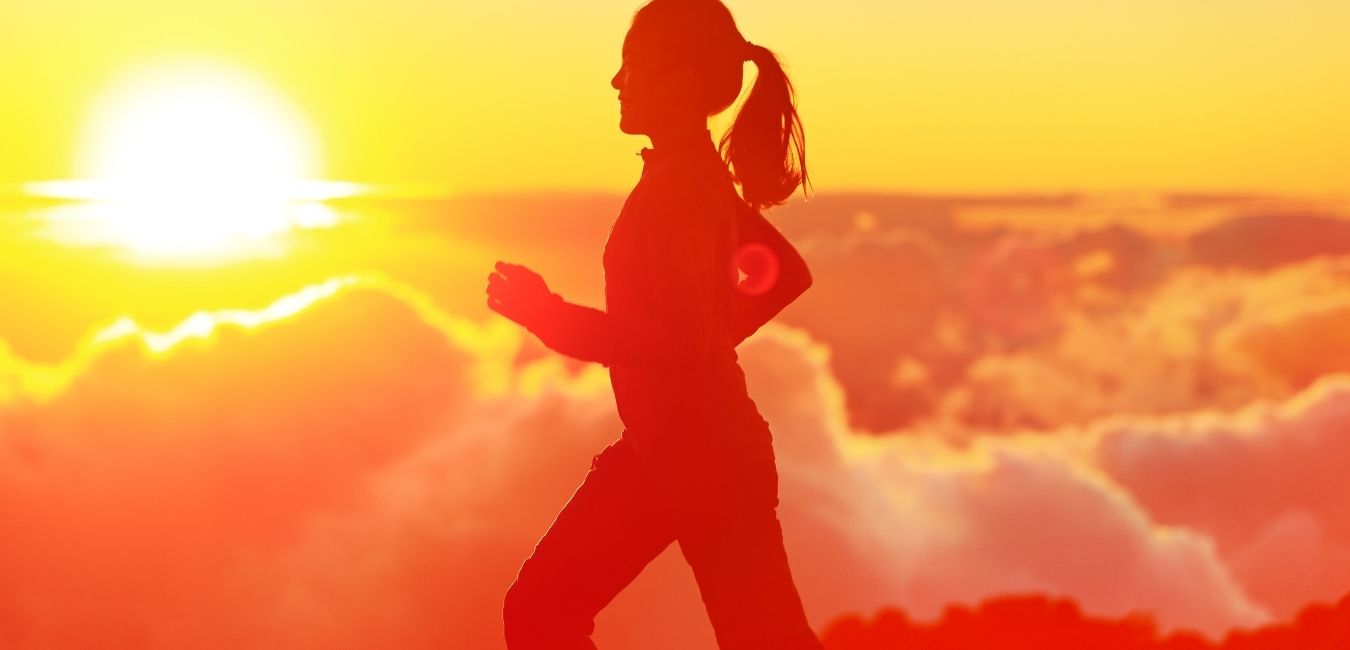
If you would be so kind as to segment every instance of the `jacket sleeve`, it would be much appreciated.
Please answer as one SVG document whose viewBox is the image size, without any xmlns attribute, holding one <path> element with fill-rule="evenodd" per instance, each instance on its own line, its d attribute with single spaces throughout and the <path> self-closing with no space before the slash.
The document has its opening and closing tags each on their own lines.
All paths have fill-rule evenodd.
<svg viewBox="0 0 1350 650">
<path fill-rule="evenodd" d="M 737 345 L 756 331 L 807 290 L 812 284 L 813 280 L 805 261 L 791 244 L 759 211 L 744 205 L 739 205 L 737 212 L 739 238 L 738 245 L 757 243 L 766 246 L 777 262 L 777 277 L 768 290 L 759 295 L 750 295 L 741 291 L 735 291 L 730 327 L 733 345 Z M 762 280 L 753 276 L 746 278 L 746 283 L 754 283 Z"/>
<path fill-rule="evenodd" d="M 548 347 L 562 354 L 585 361 L 599 362 L 607 366 L 612 365 L 619 354 L 618 348 L 615 344 L 616 326 L 613 318 L 603 310 L 568 302 L 554 292 L 549 302 L 541 307 L 539 315 L 525 326 Z"/>
<path fill-rule="evenodd" d="M 649 188 L 639 209 L 637 268 L 629 269 L 640 288 L 642 303 L 620 315 L 567 302 L 556 296 L 529 329 L 553 350 L 579 359 L 599 362 L 605 365 L 674 366 L 697 363 L 706 357 L 711 343 L 718 276 L 715 237 L 719 206 L 707 195 L 673 179 L 663 179 Z"/>
</svg>

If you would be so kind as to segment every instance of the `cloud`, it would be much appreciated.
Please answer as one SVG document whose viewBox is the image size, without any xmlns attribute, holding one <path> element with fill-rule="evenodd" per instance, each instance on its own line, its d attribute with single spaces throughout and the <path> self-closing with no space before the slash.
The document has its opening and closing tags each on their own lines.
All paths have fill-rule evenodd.
<svg viewBox="0 0 1350 650">
<path fill-rule="evenodd" d="M 816 277 L 816 286 L 783 313 L 783 322 L 806 329 L 833 350 L 831 369 L 845 388 L 851 426 L 874 433 L 969 429 L 988 432 L 1083 425 L 1095 418 L 1121 413 L 1168 414 L 1213 407 L 1235 409 L 1257 399 L 1284 399 L 1326 373 L 1350 371 L 1350 357 L 1338 333 L 1347 313 L 1346 248 L 1348 219 L 1326 211 L 1252 197 L 1166 196 L 1124 203 L 1073 195 L 1061 197 L 830 197 L 774 215 L 800 245 Z"/>
<path fill-rule="evenodd" d="M 1326 377 L 1289 401 L 1255 404 L 1229 417 L 1201 414 L 1157 423 L 1124 421 L 1102 427 L 1098 453 L 1100 467 L 1142 504 L 1159 522 L 1191 528 L 1212 537 L 1234 573 L 1252 595 L 1287 617 L 1309 600 L 1334 598 L 1350 583 L 1350 511 L 1345 508 L 1345 495 L 1350 493 L 1350 442 L 1343 433 L 1350 425 L 1350 373 Z"/>
<path fill-rule="evenodd" d="M 767 336 L 741 354 L 750 377 L 794 377 L 819 386 L 815 395 L 751 386 L 757 395 L 789 397 L 783 403 L 766 396 L 762 408 L 770 422 L 793 422 L 794 428 L 775 428 L 777 439 L 790 448 L 823 444 L 834 452 L 782 456 L 784 533 L 809 538 L 801 544 L 818 552 L 820 562 L 803 562 L 797 571 L 808 605 L 818 612 L 859 610 L 868 602 L 904 603 L 912 612 L 937 612 L 945 603 L 1009 591 L 1035 591 L 1073 595 L 1093 612 L 1122 613 L 1137 608 L 1155 611 L 1163 624 L 1213 630 L 1265 620 L 1266 613 L 1246 596 L 1205 536 L 1183 527 L 1160 526 L 1131 497 L 1089 465 L 1090 435 L 983 437 L 959 448 L 935 436 L 867 438 L 844 428 L 838 390 L 821 360 L 783 370 L 781 359 L 808 358 Z M 814 402 L 814 415 L 787 417 L 778 408 L 801 409 Z M 761 359 L 774 360 L 772 372 L 760 372 Z"/>
<path fill-rule="evenodd" d="M 603 370 L 536 355 L 518 329 L 498 320 L 475 323 L 443 312 L 413 287 L 385 281 L 352 284 L 289 315 L 251 328 L 224 324 L 151 354 L 136 336 L 102 346 L 63 390 L 44 401 L 19 401 L 0 407 L 0 526 L 21 533 L 0 539 L 0 645 L 22 648 L 99 644 L 104 647 L 379 646 L 500 648 L 500 600 L 521 562 L 589 468 L 590 458 L 621 431 Z M 849 423 L 845 388 L 832 370 L 832 349 L 803 330 L 772 325 L 739 348 L 752 393 L 775 435 L 785 540 L 808 612 L 817 627 L 844 613 L 898 604 L 921 615 L 933 615 L 949 603 L 1026 590 L 1072 597 L 1094 615 L 1152 611 L 1161 625 L 1218 631 L 1268 620 L 1267 602 L 1252 596 L 1282 549 L 1311 549 L 1333 556 L 1344 546 L 1325 510 L 1331 503 L 1276 491 L 1286 503 L 1239 516 L 1242 534 L 1230 535 L 1221 516 L 1203 516 L 1230 506 L 1218 488 L 1176 494 L 1203 494 L 1195 510 L 1170 511 L 1159 501 L 1172 471 L 1200 476 L 1233 460 L 1184 457 L 1168 468 L 1170 433 L 1186 419 L 1122 419 L 1109 426 L 958 439 L 934 430 L 921 435 L 870 437 Z M 711 635 L 692 578 L 675 550 L 669 550 L 600 616 L 598 642 L 619 645 L 655 638 L 665 648 L 711 647 Z M 1320 398 L 1308 393 L 1288 401 L 1309 414 Z M 1302 463 L 1310 457 L 1274 452 L 1271 462 Z M 1310 585 L 1293 582 L 1286 598 L 1291 602 Z M 1337 426 L 1324 417 L 1301 428 Z"/>
<path fill-rule="evenodd" d="M 1187 240 L 1188 247 L 1195 260 L 1208 266 L 1256 269 L 1267 269 L 1317 258 L 1350 254 L 1350 221 L 1329 212 L 1311 211 L 1277 212 L 1241 214 L 1193 234 Z"/>
<path fill-rule="evenodd" d="M 1262 275 L 1255 281 L 1242 282 L 1239 286 L 1243 291 L 1233 305 L 1234 318 L 1216 333 L 1218 352 L 1248 366 L 1249 374 L 1266 383 L 1268 394 L 1281 390 L 1300 390 L 1323 376 L 1350 371 L 1350 345 L 1344 335 L 1350 325 L 1350 256 L 1319 258 Z"/>
<path fill-rule="evenodd" d="M 955 432 L 970 430 L 989 432 L 1034 428 L 1049 431 L 1119 414 L 1162 415 L 1217 408 L 1234 411 L 1258 399 L 1286 399 L 1321 376 L 1350 370 L 1350 352 L 1339 335 L 1350 316 L 1350 257 L 1314 259 L 1264 274 L 1196 268 L 1175 272 L 1154 290 L 1131 300 L 1127 307 L 1105 311 L 1075 310 L 1064 316 L 1055 336 L 1032 345 L 985 353 L 969 365 L 960 381 L 948 386 L 932 416 L 915 424 L 915 428 L 945 427 Z"/>
<path fill-rule="evenodd" d="M 5 630 L 7 647 L 64 647 L 95 644 L 160 647 L 179 641 L 198 642 L 231 628 L 221 623 L 249 602 L 251 593 L 235 593 L 248 557 L 284 546 L 307 515 L 321 508 L 338 507 L 361 491 L 363 476 L 426 439 L 439 416 L 465 408 L 470 382 L 465 355 L 400 302 L 370 291 L 353 291 L 267 328 L 221 328 L 210 338 L 174 346 L 169 354 L 157 355 L 131 340 L 105 347 L 54 401 L 12 405 L 0 411 L 0 494 L 0 522 L 8 533 L 0 555 L 0 573 L 5 573 L 5 609 L 22 624 Z"/>
</svg>

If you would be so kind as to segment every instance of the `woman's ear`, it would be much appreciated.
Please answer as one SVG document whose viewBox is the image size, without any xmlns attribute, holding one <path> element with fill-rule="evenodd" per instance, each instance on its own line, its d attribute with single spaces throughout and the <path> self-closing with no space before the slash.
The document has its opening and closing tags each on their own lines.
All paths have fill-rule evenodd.
<svg viewBox="0 0 1350 650">
<path fill-rule="evenodd" d="M 671 71 L 670 82 L 672 90 L 672 95 L 676 97 L 686 97 L 693 98 L 694 94 L 697 90 L 697 77 L 690 65 L 680 64 Z"/>
</svg>

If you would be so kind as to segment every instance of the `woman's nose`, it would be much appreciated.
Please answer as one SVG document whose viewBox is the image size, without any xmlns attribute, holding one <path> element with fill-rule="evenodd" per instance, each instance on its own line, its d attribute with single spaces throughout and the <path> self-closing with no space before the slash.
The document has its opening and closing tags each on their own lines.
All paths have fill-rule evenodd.
<svg viewBox="0 0 1350 650">
<path fill-rule="evenodd" d="M 621 69 L 611 78 L 611 85 L 614 89 L 618 90 L 622 90 L 622 82 L 623 70 Z"/>
</svg>

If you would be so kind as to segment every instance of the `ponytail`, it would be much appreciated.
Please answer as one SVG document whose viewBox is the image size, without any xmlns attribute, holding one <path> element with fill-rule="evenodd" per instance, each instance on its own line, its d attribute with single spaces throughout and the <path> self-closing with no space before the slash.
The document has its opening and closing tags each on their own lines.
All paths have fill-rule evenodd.
<svg viewBox="0 0 1350 650">
<path fill-rule="evenodd" d="M 770 49 L 746 41 L 746 58 L 755 63 L 758 73 L 751 91 L 730 128 L 722 138 L 719 149 L 741 187 L 744 200 L 757 209 L 783 204 L 800 185 L 805 195 L 809 180 L 806 172 L 804 131 L 795 106 L 795 91 L 778 58 Z"/>
</svg>

